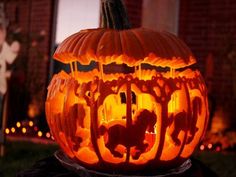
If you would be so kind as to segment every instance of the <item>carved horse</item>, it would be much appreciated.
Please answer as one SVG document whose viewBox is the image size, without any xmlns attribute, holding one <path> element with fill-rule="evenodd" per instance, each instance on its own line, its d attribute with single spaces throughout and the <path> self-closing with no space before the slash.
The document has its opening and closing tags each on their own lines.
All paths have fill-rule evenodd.
<svg viewBox="0 0 236 177">
<path fill-rule="evenodd" d="M 145 135 L 145 131 L 154 132 L 154 126 L 156 123 L 157 119 L 156 114 L 145 109 L 138 114 L 137 119 L 136 119 L 131 126 L 127 127 L 117 124 L 107 128 L 104 125 L 100 126 L 100 131 L 101 135 L 107 133 L 108 137 L 108 140 L 105 145 L 115 157 L 123 157 L 123 155 L 119 152 L 114 149 L 118 146 L 116 145 L 122 145 L 126 147 L 127 148 L 135 147 L 135 150 L 138 152 L 132 157 L 136 159 L 141 155 L 139 154 L 143 153 L 148 146 L 148 144 L 144 143 Z"/>
</svg>

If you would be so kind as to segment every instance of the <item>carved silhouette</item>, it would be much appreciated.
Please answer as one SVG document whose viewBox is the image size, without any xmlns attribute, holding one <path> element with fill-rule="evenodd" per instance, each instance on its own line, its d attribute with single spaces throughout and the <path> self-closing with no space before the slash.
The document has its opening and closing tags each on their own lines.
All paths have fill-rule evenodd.
<svg viewBox="0 0 236 177">
<path fill-rule="evenodd" d="M 105 143 L 106 146 L 115 157 L 123 157 L 123 155 L 119 152 L 114 149 L 118 146 L 116 145 L 122 145 L 126 147 L 127 148 L 135 147 L 136 152 L 133 156 L 134 159 L 138 159 L 141 154 L 145 151 L 148 146 L 148 144 L 144 142 L 145 136 L 145 132 L 147 131 L 155 133 L 154 132 L 154 126 L 156 123 L 157 119 L 156 114 L 145 109 L 141 111 L 137 117 L 137 118 L 130 127 L 125 127 L 121 125 L 115 125 L 108 128 L 107 128 L 103 125 L 99 127 L 101 135 L 104 135 L 106 132 L 108 135 L 108 140 L 106 144 Z"/>
<path fill-rule="evenodd" d="M 81 137 L 76 135 L 77 127 L 77 121 L 81 128 L 84 128 L 84 123 L 85 113 L 86 115 L 84 108 L 82 104 L 77 103 L 70 107 L 69 114 L 67 120 L 68 121 L 63 123 L 67 124 L 66 123 L 70 125 L 70 127 L 66 132 L 65 130 L 66 136 L 70 136 L 71 140 L 77 143 L 73 143 L 72 148 L 73 146 L 73 150 L 77 151 L 80 147 L 80 145 L 83 141 L 85 137 Z"/>
<path fill-rule="evenodd" d="M 190 120 L 190 126 L 189 131 L 190 135 L 187 140 L 187 144 L 189 144 L 193 139 L 195 135 L 198 130 L 198 127 L 196 127 L 197 120 L 198 118 L 198 114 L 201 114 L 202 110 L 202 102 L 200 98 L 199 97 L 195 97 L 192 102 L 192 116 Z"/>
<path fill-rule="evenodd" d="M 173 122 L 174 120 L 174 130 L 171 134 L 171 137 L 175 144 L 175 145 L 179 145 L 178 146 L 182 143 L 181 142 L 178 138 L 178 136 L 181 130 L 184 130 L 185 131 L 187 127 L 186 125 L 186 121 L 187 113 L 185 111 L 177 113 L 174 117 L 172 113 L 171 115 L 170 118 L 171 121 L 169 122 Z"/>
<path fill-rule="evenodd" d="M 170 115 L 168 125 L 171 125 L 174 121 L 174 127 L 175 125 L 174 131 L 171 133 L 171 137 L 175 144 L 179 146 L 181 143 L 181 142 L 178 138 L 178 136 L 181 130 L 186 131 L 187 129 L 190 135 L 190 136 L 187 137 L 187 142 L 185 143 L 189 144 L 193 139 L 198 129 L 196 126 L 198 115 L 199 114 L 201 114 L 202 104 L 201 100 L 199 97 L 195 97 L 192 102 L 192 112 L 191 117 L 187 117 L 187 113 L 184 111 L 178 113 L 174 116 L 173 114 Z M 186 122 L 187 118 L 189 122 L 189 126 L 186 125 L 187 121 Z"/>
</svg>

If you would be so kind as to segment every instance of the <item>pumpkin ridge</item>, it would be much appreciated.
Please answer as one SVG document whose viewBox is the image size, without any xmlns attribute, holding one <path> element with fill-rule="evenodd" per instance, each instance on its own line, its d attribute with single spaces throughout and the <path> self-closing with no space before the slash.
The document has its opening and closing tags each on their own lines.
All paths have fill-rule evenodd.
<svg viewBox="0 0 236 177">
<path fill-rule="evenodd" d="M 56 52 L 59 51 L 57 52 L 62 52 L 66 49 L 69 42 L 71 42 L 71 39 L 76 38 L 78 36 L 82 35 L 82 33 L 78 32 L 70 36 L 69 37 L 62 41 L 62 43 L 66 44 L 62 46 L 63 45 L 59 45 L 56 50 Z"/>
<path fill-rule="evenodd" d="M 74 48 L 75 49 L 78 42 L 81 38 L 82 36 L 83 38 L 83 34 L 81 34 L 76 36 L 75 35 L 74 39 L 72 38 L 70 42 L 70 45 L 68 47 L 68 51 L 71 53 L 73 53 Z"/>
<path fill-rule="evenodd" d="M 101 61 L 104 65 L 105 62 L 105 58 L 106 60 L 105 55 L 100 55 L 100 51 L 99 53 L 100 49 L 102 53 L 103 44 L 102 46 L 101 42 L 102 43 L 104 39 L 103 39 L 106 33 L 106 30 L 104 30 L 104 31 L 98 40 L 97 45 L 97 47 L 95 49 L 95 53 L 97 58 L 96 59 L 98 62 L 101 58 Z"/>
<path fill-rule="evenodd" d="M 91 33 L 85 33 L 79 40 L 72 51 L 71 54 L 75 57 L 81 56 L 81 55 L 85 53 L 83 52 L 85 47 L 85 45 L 86 41 L 87 43 L 88 37 L 89 37 L 91 36 L 93 32 L 89 32 Z"/>
<path fill-rule="evenodd" d="M 177 55 L 178 57 L 182 55 L 187 55 L 188 53 L 192 55 L 189 55 L 193 57 L 193 54 L 192 53 L 183 41 L 178 38 L 174 38 L 174 37 L 171 33 L 164 31 L 163 34 L 164 32 L 166 36 L 168 36 L 172 43 L 176 45 L 174 46 L 179 50 L 175 50 L 175 51 L 180 53 Z M 188 64 L 192 61 L 190 61 L 190 57 L 188 58 L 182 58 L 185 60 L 186 64 Z"/>
<path fill-rule="evenodd" d="M 139 55 L 143 57 L 141 58 L 145 58 L 144 55 L 145 57 L 145 53 L 142 42 L 138 36 L 137 30 L 135 31 L 133 30 L 131 31 L 135 38 L 136 38 L 137 44 L 139 47 L 140 45 L 140 51 L 138 52 L 142 53 Z"/>
<path fill-rule="evenodd" d="M 136 55 L 138 56 L 133 58 L 135 58 L 136 63 L 135 63 L 137 66 L 136 62 L 137 63 L 137 59 L 143 58 L 143 62 L 145 58 L 145 54 L 144 50 L 142 46 L 142 44 L 140 40 L 137 35 L 137 34 L 134 30 L 130 30 L 130 33 L 133 37 L 133 44 L 134 42 L 136 46 L 134 51 L 135 51 L 139 54 Z M 140 63 L 142 62 L 141 60 Z"/>
<path fill-rule="evenodd" d="M 153 65 L 158 66 L 166 67 L 170 67 L 179 68 L 193 64 L 195 60 L 189 48 L 180 40 L 176 37 L 167 35 L 165 32 L 156 32 L 152 30 L 143 28 L 139 29 L 132 29 L 119 31 L 111 29 L 107 29 L 115 38 L 109 40 L 103 38 L 103 35 L 96 35 L 102 31 L 106 34 L 106 30 L 102 29 L 94 29 L 84 30 L 69 37 L 70 40 L 65 40 L 59 45 L 59 49 L 54 53 L 54 58 L 65 63 L 77 60 L 82 64 L 88 64 L 88 57 L 94 56 L 93 57 L 97 62 L 102 61 L 103 64 L 108 64 L 114 62 L 124 63 L 130 66 L 134 66 L 141 62 L 146 62 Z M 87 46 L 87 50 L 81 50 L 86 46 L 81 46 L 82 42 L 87 38 L 87 33 L 94 33 L 94 39 L 90 42 L 94 41 L 95 45 L 91 45 Z M 127 35 L 131 33 L 135 33 L 142 46 L 141 47 L 144 52 L 139 54 L 135 52 L 140 50 L 140 45 L 133 45 L 132 46 L 134 39 L 132 38 L 121 37 Z M 75 46 L 75 50 L 71 51 L 72 49 L 70 43 L 72 40 L 72 38 L 77 38 L 75 37 L 81 33 L 82 35 Z M 172 49 L 166 49 L 169 47 L 162 47 L 162 45 L 166 46 L 170 46 L 170 41 L 174 42 L 171 48 L 175 45 L 178 49 L 182 49 L 179 52 Z M 108 45 L 107 50 L 103 50 L 99 51 L 100 47 L 105 43 Z M 132 44 L 131 50 L 127 51 L 124 47 L 128 44 L 125 43 Z M 110 53 L 115 50 L 117 53 Z M 173 66 L 176 61 L 177 66 Z M 102 43 L 99 41 L 103 41 Z M 97 45 L 97 47 L 93 47 Z"/>
<path fill-rule="evenodd" d="M 76 49 L 77 49 L 77 56 L 82 56 L 82 60 L 83 58 L 84 62 L 89 63 L 89 59 L 94 57 L 95 55 L 93 51 L 93 47 L 94 48 L 92 44 L 96 44 L 96 41 L 93 41 L 97 39 L 97 36 L 99 36 L 105 31 L 99 31 L 97 34 L 96 31 L 92 31 L 92 32 L 85 36 L 82 42 L 79 44 L 78 45 Z"/>
<path fill-rule="evenodd" d="M 170 57 L 174 58 L 178 58 L 179 57 L 178 53 L 179 54 L 176 48 L 175 44 L 170 37 L 165 34 L 166 33 L 161 33 L 163 34 L 162 37 L 162 38 L 166 39 L 162 41 L 166 41 L 166 44 L 169 46 L 167 48 L 169 49 L 168 53 L 172 53 L 172 56 L 169 57 L 172 58 Z M 185 59 L 184 60 L 183 58 L 184 62 L 186 62 Z"/>
</svg>

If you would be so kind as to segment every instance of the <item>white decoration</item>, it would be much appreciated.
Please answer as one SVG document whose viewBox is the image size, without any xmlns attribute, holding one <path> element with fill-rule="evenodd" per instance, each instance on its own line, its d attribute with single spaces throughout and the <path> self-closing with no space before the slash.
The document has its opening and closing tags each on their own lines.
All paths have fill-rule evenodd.
<svg viewBox="0 0 236 177">
<path fill-rule="evenodd" d="M 8 79 L 11 75 L 11 71 L 8 71 L 7 68 L 7 63 L 10 64 L 12 64 L 16 57 L 20 47 L 20 44 L 16 41 L 13 42 L 11 46 L 9 46 L 5 40 L 2 46 L 2 47 L 2 48 L 0 52 L 0 94 L 4 95 L 6 93 L 7 89 L 7 77 Z"/>
</svg>

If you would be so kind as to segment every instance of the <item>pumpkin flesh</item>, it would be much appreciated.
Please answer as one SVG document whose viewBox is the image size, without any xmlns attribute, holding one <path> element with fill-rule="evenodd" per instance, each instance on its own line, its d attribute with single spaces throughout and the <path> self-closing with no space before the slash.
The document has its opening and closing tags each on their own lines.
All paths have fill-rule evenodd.
<svg viewBox="0 0 236 177">
<path fill-rule="evenodd" d="M 103 171 L 107 171 L 107 166 L 111 166 L 113 170 L 125 170 L 131 170 L 139 166 L 145 168 L 160 169 L 167 163 L 169 167 L 179 165 L 190 156 L 203 135 L 206 128 L 208 115 L 207 104 L 207 94 L 204 82 L 199 72 L 188 69 L 181 72 L 174 71 L 164 72 L 158 72 L 155 70 L 147 70 L 141 69 L 129 74 L 117 73 L 106 74 L 96 69 L 88 72 L 80 72 L 78 71 L 68 74 L 62 71 L 54 76 L 48 88 L 48 94 L 46 104 L 46 110 L 47 120 L 54 138 L 69 157 L 89 168 Z"/>
</svg>

